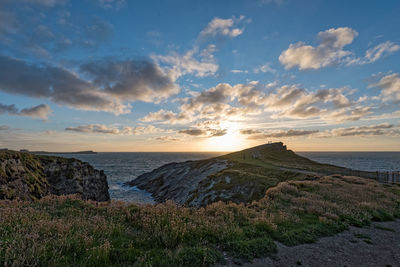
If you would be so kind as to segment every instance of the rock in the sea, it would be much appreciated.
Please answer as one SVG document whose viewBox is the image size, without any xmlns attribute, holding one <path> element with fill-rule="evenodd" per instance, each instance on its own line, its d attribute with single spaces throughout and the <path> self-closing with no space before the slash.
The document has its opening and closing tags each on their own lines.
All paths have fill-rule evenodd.
<svg viewBox="0 0 400 267">
<path fill-rule="evenodd" d="M 84 199 L 88 199 L 98 201 L 108 201 L 110 198 L 108 190 L 108 185 L 106 176 L 103 171 L 96 170 L 89 164 L 76 159 L 65 158 L 50 156 L 43 156 L 20 152 L 10 151 L 0 151 L 0 199 L 9 199 L 34 200 L 50 194 L 58 195 L 79 194 Z"/>
</svg>

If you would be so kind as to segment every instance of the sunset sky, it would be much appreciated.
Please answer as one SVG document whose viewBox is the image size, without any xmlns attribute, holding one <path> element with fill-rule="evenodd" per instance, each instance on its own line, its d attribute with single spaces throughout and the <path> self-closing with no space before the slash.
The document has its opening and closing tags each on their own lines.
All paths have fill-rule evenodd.
<svg viewBox="0 0 400 267">
<path fill-rule="evenodd" d="M 308 0 L 189 1 L 67 0 L 0 0 L 0 148 L 58 151 L 94 150 L 99 151 L 231 151 L 272 141 L 283 141 L 291 150 L 303 151 L 400 151 L 400 1 L 338 1 Z"/>
</svg>

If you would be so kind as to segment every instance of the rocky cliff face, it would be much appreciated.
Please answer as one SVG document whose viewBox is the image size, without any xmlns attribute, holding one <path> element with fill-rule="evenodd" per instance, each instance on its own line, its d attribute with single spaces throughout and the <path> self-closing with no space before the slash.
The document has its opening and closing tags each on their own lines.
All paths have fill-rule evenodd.
<svg viewBox="0 0 400 267">
<path fill-rule="evenodd" d="M 197 189 L 200 183 L 209 176 L 226 168 L 228 164 L 226 160 L 212 159 L 214 160 L 193 161 L 189 161 L 178 163 L 173 163 L 165 165 L 148 173 L 141 175 L 126 185 L 135 186 L 141 189 L 150 192 L 157 202 L 162 202 L 170 199 L 179 204 L 187 204 L 193 200 L 193 194 Z"/>
<path fill-rule="evenodd" d="M 76 159 L 70 159 L 58 157 L 33 155 L 28 153 L 24 153 L 12 151 L 2 151 L 0 154 L 0 199 L 11 199 L 34 200 L 50 194 L 60 195 L 75 194 L 81 195 L 82 199 L 89 199 L 97 201 L 107 201 L 110 199 L 108 191 L 108 184 L 104 172 L 95 169 L 87 163 L 81 161 Z"/>
</svg>

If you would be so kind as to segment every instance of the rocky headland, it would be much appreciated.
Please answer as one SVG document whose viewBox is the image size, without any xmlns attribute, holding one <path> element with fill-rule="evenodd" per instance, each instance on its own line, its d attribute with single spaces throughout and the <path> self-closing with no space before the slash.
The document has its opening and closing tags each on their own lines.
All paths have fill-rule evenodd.
<svg viewBox="0 0 400 267">
<path fill-rule="evenodd" d="M 354 171 L 333 165 L 318 163 L 298 155 L 286 147 L 282 142 L 276 142 L 262 145 L 210 159 L 167 164 L 148 173 L 141 175 L 126 185 L 135 186 L 152 194 L 156 201 L 161 202 L 172 200 L 178 204 L 198 207 L 222 200 L 238 203 L 242 202 L 246 203 L 263 198 L 265 191 L 281 182 L 292 180 L 308 180 L 327 175 L 354 175 Z M 357 172 L 357 175 L 367 177 L 374 174 L 365 172 Z"/>
<path fill-rule="evenodd" d="M 47 195 L 60 195 L 79 194 L 83 200 L 107 201 L 110 200 L 107 179 L 103 171 L 96 170 L 89 164 L 76 159 L 50 156 L 36 155 L 24 152 L 19 152 L 7 150 L 5 151 L 0 151 L 0 199 L 17 199 L 30 201 L 39 199 Z"/>
</svg>

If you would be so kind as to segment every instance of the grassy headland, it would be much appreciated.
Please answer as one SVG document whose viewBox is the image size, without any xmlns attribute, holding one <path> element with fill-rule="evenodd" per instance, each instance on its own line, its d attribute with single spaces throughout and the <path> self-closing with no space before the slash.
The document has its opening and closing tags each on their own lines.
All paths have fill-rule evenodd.
<svg viewBox="0 0 400 267">
<path fill-rule="evenodd" d="M 327 164 L 322 164 L 303 157 L 286 148 L 283 143 L 275 143 L 258 146 L 221 156 L 216 158 L 199 161 L 198 162 L 203 165 L 216 160 L 222 160 L 228 162 L 227 167 L 207 177 L 201 181 L 186 203 L 186 204 L 191 205 L 201 199 L 201 205 L 207 205 L 217 200 L 228 201 L 232 201 L 236 203 L 249 202 L 260 199 L 264 197 L 265 191 L 281 182 L 287 181 L 298 180 L 311 179 L 316 176 L 330 175 L 334 174 L 351 175 L 356 172 L 357 176 L 373 177 L 374 173 L 354 171 L 346 168 Z"/>
<path fill-rule="evenodd" d="M 46 197 L 34 202 L 0 201 L 0 265 L 29 266 L 40 265 L 63 266 L 67 265 L 86 266 L 135 265 L 142 266 L 206 266 L 221 262 L 227 257 L 250 260 L 254 258 L 273 254 L 276 249 L 275 240 L 290 245 L 313 242 L 322 236 L 332 235 L 343 230 L 350 225 L 361 226 L 367 225 L 373 220 L 389 220 L 400 216 L 400 188 L 396 186 L 386 186 L 371 180 L 353 177 L 326 176 L 309 180 L 280 182 L 277 186 L 270 187 L 261 199 L 245 204 L 217 202 L 201 208 L 180 207 L 171 202 L 155 205 L 129 205 L 120 202 L 102 203 L 81 200 L 76 197 Z"/>
</svg>

